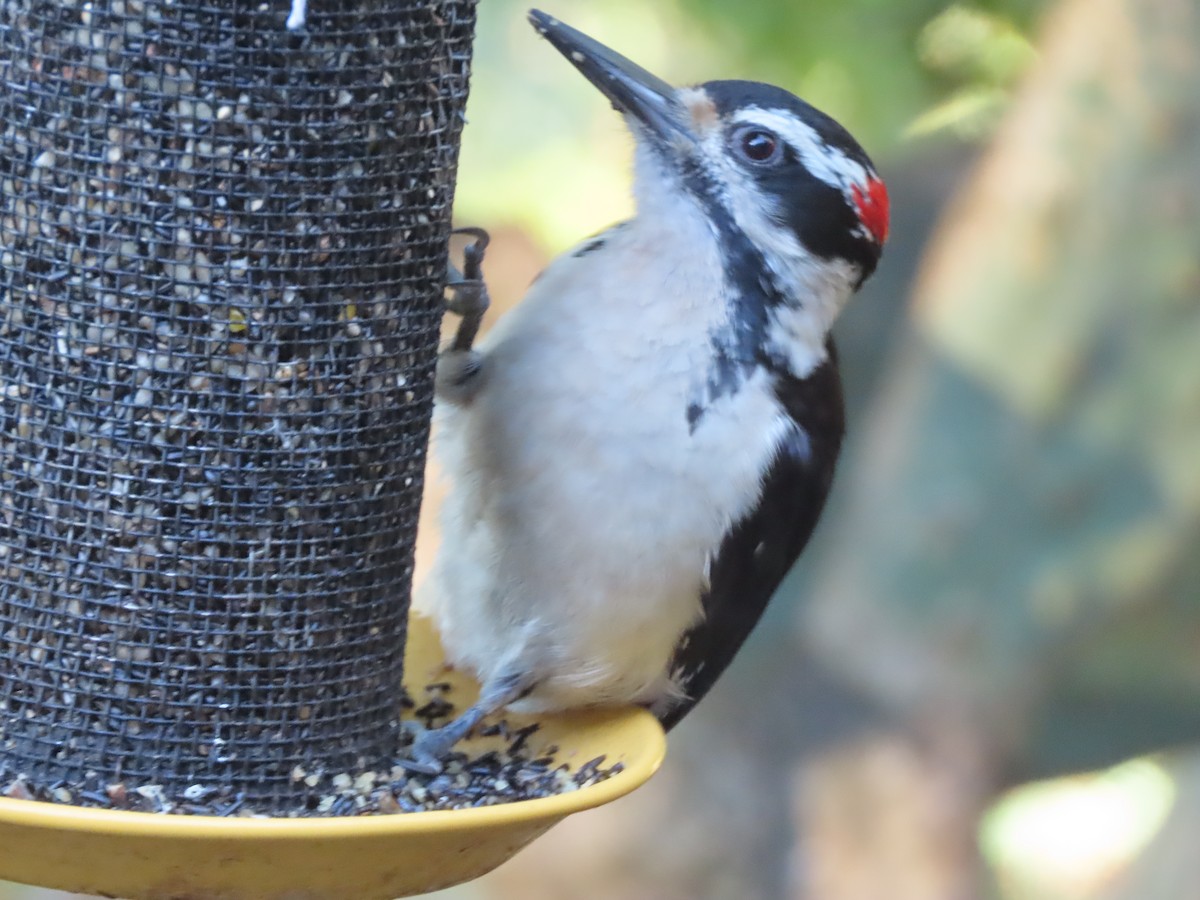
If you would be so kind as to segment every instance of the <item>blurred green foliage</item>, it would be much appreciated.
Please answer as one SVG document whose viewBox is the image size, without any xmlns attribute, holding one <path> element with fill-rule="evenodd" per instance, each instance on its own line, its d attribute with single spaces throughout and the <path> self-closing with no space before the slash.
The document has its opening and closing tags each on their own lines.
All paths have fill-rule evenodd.
<svg viewBox="0 0 1200 900">
<path fill-rule="evenodd" d="M 1009 86 L 1032 54 L 1027 36 L 1042 3 L 1031 0 L 994 0 L 985 3 L 953 4 L 931 0 L 861 0 L 785 3 L 774 0 L 742 0 L 734 5 L 723 0 L 681 0 L 685 12 L 704 21 L 715 45 L 728 53 L 720 63 L 743 77 L 780 83 L 830 111 L 870 146 L 890 150 L 916 118 L 960 98 Z"/>
<path fill-rule="evenodd" d="M 975 3 L 948 3 L 929 0 L 861 0 L 785 3 L 774 0 L 662 0 L 653 4 L 627 0 L 586 3 L 546 0 L 544 8 L 676 84 L 727 78 L 759 79 L 784 86 L 841 120 L 879 161 L 902 154 L 915 137 L 946 130 L 974 140 L 987 134 L 1007 102 L 1009 91 L 1035 55 L 1029 38 L 1043 0 L 991 0 Z M 554 252 L 628 214 L 627 139 L 621 124 L 595 90 L 537 37 L 525 20 L 526 0 L 485 0 L 480 4 L 471 101 L 461 160 L 457 210 L 460 221 L 519 224 Z"/>
</svg>

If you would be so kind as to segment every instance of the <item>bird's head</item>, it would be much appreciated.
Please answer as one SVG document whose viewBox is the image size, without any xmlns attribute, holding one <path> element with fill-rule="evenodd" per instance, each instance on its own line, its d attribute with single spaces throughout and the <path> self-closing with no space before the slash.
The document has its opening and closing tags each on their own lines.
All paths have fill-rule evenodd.
<svg viewBox="0 0 1200 900">
<path fill-rule="evenodd" d="M 850 289 L 857 288 L 876 266 L 889 231 L 888 192 L 869 158 L 853 137 L 833 119 L 781 88 L 749 81 L 718 81 L 677 89 L 602 44 L 539 10 L 529 13 L 532 25 L 626 116 L 637 140 L 641 155 L 659 164 L 647 177 L 668 182 L 668 190 L 687 191 L 704 206 L 719 228 L 723 219 L 750 242 L 786 292 L 793 277 L 812 276 L 825 263 L 841 272 Z"/>
</svg>

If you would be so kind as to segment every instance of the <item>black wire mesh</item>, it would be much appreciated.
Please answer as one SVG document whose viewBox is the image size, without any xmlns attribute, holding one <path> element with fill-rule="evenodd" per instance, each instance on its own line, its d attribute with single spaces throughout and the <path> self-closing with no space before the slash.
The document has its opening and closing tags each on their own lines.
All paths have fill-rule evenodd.
<svg viewBox="0 0 1200 900">
<path fill-rule="evenodd" d="M 316 775 L 387 765 L 396 748 L 403 640 L 429 415 L 451 199 L 473 31 L 474 0 L 313 0 L 304 34 L 286 32 L 287 0 L 0 0 L 0 777 L 24 776 L 69 798 L 114 786 L 239 797 L 279 810 L 309 801 Z"/>
</svg>

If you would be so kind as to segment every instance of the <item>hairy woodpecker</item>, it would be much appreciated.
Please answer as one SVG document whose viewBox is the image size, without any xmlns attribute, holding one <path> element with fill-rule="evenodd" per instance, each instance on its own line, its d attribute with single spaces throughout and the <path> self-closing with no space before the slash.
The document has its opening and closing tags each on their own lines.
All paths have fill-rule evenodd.
<svg viewBox="0 0 1200 900">
<path fill-rule="evenodd" d="M 678 90 L 594 40 L 538 10 L 529 20 L 623 114 L 634 135 L 636 215 L 556 259 L 475 351 L 469 348 L 481 308 L 480 243 L 470 248 L 453 311 L 463 313 L 467 336 L 442 352 L 438 371 L 438 451 L 453 482 L 443 510 L 442 542 L 426 596 L 451 662 L 475 672 L 483 685 L 479 702 L 447 726 L 418 735 L 412 752 L 418 764 L 432 766 L 484 716 L 503 707 L 535 712 L 599 705 L 642 703 L 671 728 L 706 693 L 731 660 L 812 533 L 828 493 L 843 434 L 843 401 L 830 329 L 841 307 L 876 267 L 888 229 L 888 192 L 861 147 L 839 123 L 779 87 L 744 81 L 717 81 Z"/>
</svg>

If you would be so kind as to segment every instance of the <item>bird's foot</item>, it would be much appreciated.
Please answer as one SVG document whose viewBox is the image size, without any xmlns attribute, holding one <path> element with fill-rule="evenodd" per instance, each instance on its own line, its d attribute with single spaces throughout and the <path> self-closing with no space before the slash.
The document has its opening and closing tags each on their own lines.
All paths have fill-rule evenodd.
<svg viewBox="0 0 1200 900">
<path fill-rule="evenodd" d="M 414 737 L 409 750 L 410 758 L 397 760 L 398 764 L 412 771 L 428 774 L 437 774 L 443 771 L 445 759 L 457 744 L 471 733 L 485 717 L 530 693 L 536 683 L 522 676 L 508 675 L 491 681 L 484 687 L 480 699 L 459 716 L 445 725 L 435 729 L 427 729 L 415 722 L 406 722 L 402 728 Z"/>
<path fill-rule="evenodd" d="M 401 723 L 402 732 L 410 737 L 410 742 L 407 755 L 395 759 L 394 763 L 413 773 L 428 775 L 439 775 L 444 769 L 444 758 L 449 752 L 452 746 L 440 747 L 430 746 L 430 735 L 436 735 L 442 729 L 431 729 L 413 720 L 406 720 Z"/>
<path fill-rule="evenodd" d="M 467 235 L 474 239 L 463 249 L 463 265 L 461 271 L 448 261 L 446 306 L 449 311 L 461 317 L 458 329 L 449 350 L 464 353 L 470 351 L 484 315 L 491 303 L 482 271 L 483 258 L 490 239 L 488 234 L 483 228 L 458 228 L 451 233 Z"/>
<path fill-rule="evenodd" d="M 412 738 L 408 757 L 397 760 L 398 764 L 409 770 L 422 774 L 440 774 L 444 769 L 445 759 L 459 742 L 469 734 L 490 710 L 477 704 L 468 709 L 465 713 L 447 724 L 435 729 L 426 728 L 415 722 L 405 722 L 403 728 Z"/>
</svg>

